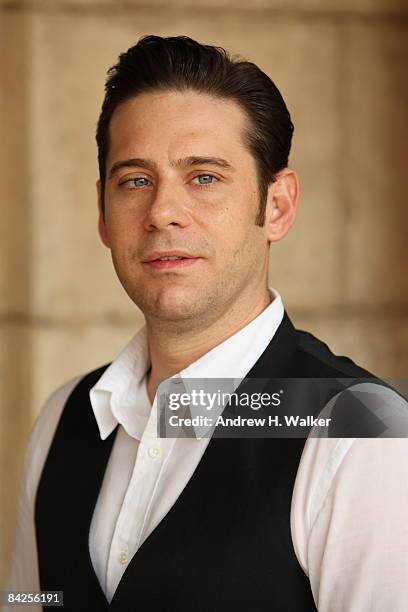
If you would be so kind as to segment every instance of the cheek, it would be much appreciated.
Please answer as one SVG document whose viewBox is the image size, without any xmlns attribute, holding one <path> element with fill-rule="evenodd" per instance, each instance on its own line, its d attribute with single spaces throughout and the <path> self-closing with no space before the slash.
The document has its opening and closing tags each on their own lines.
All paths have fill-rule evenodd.
<svg viewBox="0 0 408 612">
<path fill-rule="evenodd" d="M 228 235 L 240 234 L 244 235 L 246 230 L 254 221 L 256 213 L 255 204 L 252 197 L 248 197 L 244 190 L 240 190 L 239 187 L 220 193 L 216 193 L 212 198 L 208 193 L 205 200 L 201 201 L 202 209 L 206 211 L 205 217 L 207 222 L 220 232 L 224 232 Z"/>
<path fill-rule="evenodd" d="M 110 240 L 112 257 L 117 264 L 122 268 L 127 267 L 137 260 L 137 246 L 140 242 L 132 229 L 131 232 L 128 227 L 119 225 L 117 222 L 110 227 Z"/>
<path fill-rule="evenodd" d="M 216 265 L 217 268 L 223 268 L 228 265 L 233 266 L 244 265 L 244 260 L 252 261 L 256 255 L 252 255 L 252 252 L 259 253 L 260 245 L 260 228 L 255 226 L 256 209 L 248 206 L 248 201 L 239 200 L 237 196 L 237 200 L 230 200 L 219 206 L 216 212 L 211 216 L 206 217 L 206 226 L 204 230 L 210 237 L 214 249 Z"/>
<path fill-rule="evenodd" d="M 130 210 L 122 206 L 119 210 L 117 206 L 115 210 L 111 210 L 107 218 L 107 228 L 110 236 L 118 247 L 121 243 L 126 244 L 128 240 L 134 236 L 137 231 L 138 224 L 135 221 L 135 213 Z"/>
<path fill-rule="evenodd" d="M 229 267 L 234 268 L 243 266 L 253 258 L 248 255 L 254 248 L 250 233 L 245 222 L 246 220 L 240 219 L 239 221 L 235 220 L 222 229 L 224 230 L 218 234 L 215 247 L 216 257 L 219 268 Z"/>
<path fill-rule="evenodd" d="M 250 247 L 254 231 L 256 211 L 249 207 L 248 202 L 236 201 L 226 205 L 222 211 L 222 215 L 219 219 L 220 223 L 219 226 L 220 240 L 234 250 L 244 247 Z"/>
</svg>

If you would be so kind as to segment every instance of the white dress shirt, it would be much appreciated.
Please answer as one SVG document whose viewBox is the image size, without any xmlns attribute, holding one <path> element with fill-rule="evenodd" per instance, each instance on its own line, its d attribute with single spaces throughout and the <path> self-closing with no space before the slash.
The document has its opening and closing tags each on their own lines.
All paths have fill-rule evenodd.
<svg viewBox="0 0 408 612">
<path fill-rule="evenodd" d="M 291 526 L 293 545 L 300 564 L 309 578 L 317 607 L 321 612 L 406 612 L 408 608 L 408 476 L 408 444 L 406 439 L 327 439 L 310 438 L 306 442 L 298 470 L 292 499 Z M 146 330 L 143 326 L 90 390 L 90 399 L 101 437 L 106 438 L 120 424 L 93 515 L 89 537 L 90 555 L 97 577 L 109 602 L 131 558 L 173 505 L 194 472 L 209 442 L 209 438 L 157 438 L 157 398 L 151 407 L 146 388 L 146 374 L 150 366 Z M 39 590 L 39 584 L 34 523 L 34 507 L 37 485 L 58 421 L 67 398 L 81 377 L 62 386 L 48 399 L 35 424 L 28 447 L 19 499 L 16 538 L 8 590 Z M 257 318 L 175 376 L 176 381 L 191 378 L 244 378 L 269 344 L 282 320 L 284 311 L 282 301 L 276 291 L 270 290 L 272 302 Z"/>
</svg>

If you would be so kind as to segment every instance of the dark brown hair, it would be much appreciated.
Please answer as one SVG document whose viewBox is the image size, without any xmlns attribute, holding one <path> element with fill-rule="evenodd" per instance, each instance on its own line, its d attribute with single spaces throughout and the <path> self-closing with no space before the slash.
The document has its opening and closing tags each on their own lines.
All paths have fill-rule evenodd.
<svg viewBox="0 0 408 612">
<path fill-rule="evenodd" d="M 109 126 L 112 115 L 118 105 L 142 93 L 157 91 L 182 91 L 191 90 L 234 101 L 242 107 L 249 119 L 249 127 L 244 135 L 246 145 L 256 161 L 260 199 L 256 223 L 263 226 L 268 185 L 275 180 L 276 173 L 288 165 L 288 160 L 294 128 L 286 105 L 279 91 L 271 79 L 253 63 L 239 59 L 233 59 L 223 48 L 201 44 L 186 36 L 164 37 L 149 35 L 140 39 L 138 43 L 120 55 L 118 63 L 109 69 L 105 89 L 105 96 L 98 122 L 96 135 L 100 176 L 103 194 L 106 180 L 106 161 L 109 144 Z"/>
</svg>

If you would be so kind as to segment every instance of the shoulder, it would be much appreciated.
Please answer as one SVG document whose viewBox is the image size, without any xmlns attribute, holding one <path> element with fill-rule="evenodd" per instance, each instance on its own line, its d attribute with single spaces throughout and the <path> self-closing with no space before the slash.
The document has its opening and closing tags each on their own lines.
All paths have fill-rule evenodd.
<svg viewBox="0 0 408 612">
<path fill-rule="evenodd" d="M 308 332 L 296 329 L 297 339 L 297 347 L 290 368 L 291 377 L 314 379 L 319 391 L 319 396 L 322 401 L 321 417 L 332 418 L 330 437 L 338 438 L 345 437 L 405 437 L 408 433 L 408 408 L 404 393 L 400 394 L 398 382 L 384 380 L 360 366 L 347 356 L 337 355 L 324 342 Z"/>
<path fill-rule="evenodd" d="M 309 575 L 311 533 L 320 534 L 314 541 L 322 556 L 328 539 L 322 535 L 324 530 L 335 524 L 334 520 L 338 515 L 334 513 L 334 508 L 345 507 L 354 509 L 357 513 L 363 529 L 365 512 L 370 513 L 367 500 L 385 514 L 393 511 L 385 503 L 390 499 L 399 499 L 403 507 L 407 509 L 408 497 L 404 484 L 408 454 L 408 417 L 407 402 L 395 389 L 345 356 L 334 354 L 327 344 L 310 333 L 302 330 L 296 330 L 297 346 L 292 364 L 293 376 L 334 379 L 352 379 L 351 386 L 332 397 L 326 408 L 346 411 L 349 418 L 355 415 L 357 407 L 365 409 L 365 415 L 375 419 L 382 425 L 376 439 L 365 436 L 358 438 L 353 437 L 307 438 L 298 470 L 292 500 L 291 527 L 295 550 L 300 563 Z M 366 489 L 368 481 L 372 487 L 371 496 L 360 494 Z M 388 487 L 388 499 L 384 500 L 381 492 Z M 381 477 L 382 483 L 378 486 L 377 476 Z"/>
<path fill-rule="evenodd" d="M 33 501 L 40 476 L 59 420 L 63 409 L 68 398 L 74 389 L 82 378 L 82 376 L 77 376 L 59 387 L 48 397 L 43 406 L 34 423 L 29 440 L 26 453 L 24 472 L 24 483 L 28 500 Z"/>
<path fill-rule="evenodd" d="M 310 574 L 311 554 L 322 559 L 329 542 L 329 533 L 333 533 L 341 524 L 342 537 L 347 537 L 347 524 L 363 531 L 367 528 L 367 517 L 377 514 L 377 527 L 389 514 L 391 523 L 395 521 L 396 516 L 394 512 L 398 507 L 404 509 L 404 516 L 408 511 L 408 491 L 405 485 L 408 460 L 408 438 L 309 438 L 306 442 L 297 474 L 292 498 L 291 517 L 291 529 L 294 546 L 298 560 L 306 573 Z"/>
<path fill-rule="evenodd" d="M 33 502 L 40 477 L 59 421 L 67 401 L 75 389 L 85 382 L 90 383 L 98 380 L 106 366 L 105 366 L 71 379 L 56 389 L 47 399 L 41 409 L 33 425 L 28 444 L 26 453 L 23 476 L 27 499 Z"/>
<path fill-rule="evenodd" d="M 357 364 L 350 357 L 335 354 L 326 343 L 315 336 L 311 333 L 303 330 L 296 330 L 297 336 L 297 349 L 295 353 L 294 362 L 295 369 L 299 369 L 303 376 L 324 376 L 360 377 L 365 378 L 374 376 L 372 374 Z"/>
</svg>

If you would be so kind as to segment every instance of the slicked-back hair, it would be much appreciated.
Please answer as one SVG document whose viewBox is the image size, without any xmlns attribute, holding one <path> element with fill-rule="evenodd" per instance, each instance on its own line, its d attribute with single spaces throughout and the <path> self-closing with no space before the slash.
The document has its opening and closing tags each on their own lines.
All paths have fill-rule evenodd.
<svg viewBox="0 0 408 612">
<path fill-rule="evenodd" d="M 103 195 L 106 181 L 106 162 L 109 146 L 109 126 L 113 113 L 119 105 L 140 94 L 161 91 L 193 91 L 236 102 L 245 112 L 249 120 L 244 135 L 244 142 L 256 163 L 260 202 L 255 224 L 262 226 L 265 220 L 265 210 L 268 188 L 278 172 L 287 166 L 294 127 L 285 103 L 278 89 L 271 79 L 255 64 L 245 60 L 232 58 L 224 48 L 201 44 L 187 36 L 165 37 L 150 35 L 141 38 L 138 43 L 120 55 L 118 63 L 109 69 L 105 87 L 105 96 L 98 122 L 96 136 L 100 177 Z"/>
</svg>

